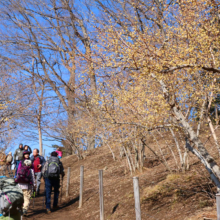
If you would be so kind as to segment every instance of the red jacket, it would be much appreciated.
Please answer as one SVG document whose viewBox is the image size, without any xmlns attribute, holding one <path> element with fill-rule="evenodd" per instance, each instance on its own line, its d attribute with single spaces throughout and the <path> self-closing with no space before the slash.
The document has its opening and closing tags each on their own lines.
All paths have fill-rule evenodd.
<svg viewBox="0 0 220 220">
<path fill-rule="evenodd" d="M 41 157 L 38 156 L 34 157 L 34 162 L 33 163 L 34 169 L 34 173 L 36 173 L 41 172 L 41 168 L 38 168 L 38 166 L 40 163 L 40 158 Z"/>
</svg>

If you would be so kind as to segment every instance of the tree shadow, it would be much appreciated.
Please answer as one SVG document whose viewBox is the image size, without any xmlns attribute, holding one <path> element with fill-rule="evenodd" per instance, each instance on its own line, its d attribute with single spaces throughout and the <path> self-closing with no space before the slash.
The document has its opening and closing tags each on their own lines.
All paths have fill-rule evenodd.
<svg viewBox="0 0 220 220">
<path fill-rule="evenodd" d="M 27 216 L 28 218 L 32 217 L 36 215 L 42 214 L 46 214 L 46 207 L 44 208 L 43 209 L 41 205 L 42 204 L 39 205 L 39 202 L 42 203 L 39 201 L 37 202 L 36 203 L 36 208 L 38 207 L 41 206 L 41 208 L 39 209 L 34 209 L 34 211 L 32 208 L 32 213 Z M 76 202 L 79 201 L 79 196 L 77 196 L 77 197 L 73 199 L 66 203 L 61 204 L 59 209 L 55 211 L 51 211 L 53 212 L 56 212 L 65 208 L 72 205 Z M 52 203 L 52 198 L 51 201 Z"/>
<path fill-rule="evenodd" d="M 77 196 L 77 197 L 64 204 L 61 205 L 63 206 L 60 206 L 59 210 L 67 207 L 74 204 L 75 202 L 79 201 L 79 196 Z"/>
<path fill-rule="evenodd" d="M 30 214 L 28 213 L 27 217 L 30 218 L 28 217 L 32 217 L 36 215 L 36 214 L 40 215 L 38 214 L 46 214 L 46 209 L 39 209 L 37 210 L 32 210 L 32 214 Z"/>
</svg>

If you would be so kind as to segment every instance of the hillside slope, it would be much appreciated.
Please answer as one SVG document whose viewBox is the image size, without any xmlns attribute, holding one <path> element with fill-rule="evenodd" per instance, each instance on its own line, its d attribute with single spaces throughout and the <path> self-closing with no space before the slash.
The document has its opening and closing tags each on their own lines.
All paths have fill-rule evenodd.
<svg viewBox="0 0 220 220">
<path fill-rule="evenodd" d="M 104 196 L 105 218 L 113 220 L 120 219 L 124 220 L 135 219 L 132 177 L 129 172 L 126 163 L 126 159 L 118 159 L 114 161 L 111 153 L 107 148 L 103 147 L 89 152 L 85 160 L 78 161 L 76 156 L 73 155 L 62 159 L 65 168 L 71 167 L 70 193 L 69 197 L 65 197 L 66 183 L 66 175 L 63 182 L 62 197 L 62 202 L 60 210 L 54 212 L 49 215 L 45 214 L 45 210 L 42 205 L 43 197 L 36 198 L 35 208 L 31 208 L 28 219 L 74 219 L 79 220 L 83 219 L 93 220 L 100 219 L 99 214 L 99 189 L 98 170 L 103 168 L 104 172 L 103 180 L 104 186 Z M 139 176 L 141 201 L 142 219 L 157 219 L 166 220 L 174 219 L 178 220 L 209 219 L 216 219 L 215 202 L 214 196 L 215 192 L 215 188 L 209 178 L 204 168 L 197 162 L 191 165 L 190 171 L 187 171 L 185 174 L 171 173 L 165 170 L 163 164 L 146 161 L 144 168 L 142 173 L 136 173 L 132 176 Z M 78 207 L 79 193 L 79 174 L 81 165 L 84 165 L 84 185 L 83 206 L 80 210 Z"/>
</svg>

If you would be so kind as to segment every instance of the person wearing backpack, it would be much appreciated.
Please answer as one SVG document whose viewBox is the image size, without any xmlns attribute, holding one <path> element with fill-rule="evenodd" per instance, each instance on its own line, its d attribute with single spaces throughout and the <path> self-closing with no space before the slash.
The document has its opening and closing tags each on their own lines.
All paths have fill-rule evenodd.
<svg viewBox="0 0 220 220">
<path fill-rule="evenodd" d="M 65 176 L 63 165 L 62 163 L 57 156 L 59 155 L 55 151 L 51 153 L 51 156 L 46 163 L 42 171 L 45 183 L 46 203 L 47 214 L 51 213 L 51 200 L 52 186 L 54 189 L 54 193 L 53 210 L 57 210 L 59 208 L 58 205 L 59 192 L 60 184 L 60 176 L 61 174 L 63 179 L 64 174 Z"/>
<path fill-rule="evenodd" d="M 20 162 L 18 168 L 18 170 L 21 168 L 22 164 L 24 164 L 25 159 L 26 160 L 30 160 L 30 152 L 28 151 L 24 151 L 23 154 L 23 158 Z M 32 168 L 33 170 L 33 166 L 32 164 Z M 17 171 L 17 172 L 18 172 L 18 171 Z"/>
<path fill-rule="evenodd" d="M 24 149 L 23 148 L 23 144 L 20 143 L 19 146 L 18 150 L 17 148 L 14 154 L 14 162 L 16 167 L 15 174 L 15 178 L 16 176 L 18 167 L 20 163 L 20 162 L 23 158 L 23 153 Z"/>
<path fill-rule="evenodd" d="M 42 170 L 44 165 L 46 161 L 45 161 L 44 157 L 39 155 L 39 151 L 38 149 L 34 149 L 33 152 L 33 154 L 30 159 L 31 159 L 31 160 L 33 164 L 35 177 L 36 177 L 37 186 L 36 191 L 36 196 L 38 196 L 40 191 L 41 178 L 42 176 L 41 170 Z"/>
<path fill-rule="evenodd" d="M 17 176 L 15 180 L 16 183 L 18 183 L 18 186 L 22 189 L 24 198 L 23 210 L 23 214 L 24 216 L 27 215 L 28 208 L 30 203 L 31 196 L 34 190 L 36 185 L 35 183 L 34 172 L 32 168 L 32 163 L 30 159 L 26 158 L 20 162 L 22 163 L 20 164 L 17 172 Z M 24 156 L 30 154 L 27 154 L 27 150 L 25 155 L 24 153 Z"/>
<path fill-rule="evenodd" d="M 8 173 L 11 177 L 12 172 L 11 169 L 11 167 L 13 159 L 12 152 L 9 152 L 8 155 L 7 154 L 5 161 L 6 159 L 6 168 L 8 172 Z"/>
</svg>

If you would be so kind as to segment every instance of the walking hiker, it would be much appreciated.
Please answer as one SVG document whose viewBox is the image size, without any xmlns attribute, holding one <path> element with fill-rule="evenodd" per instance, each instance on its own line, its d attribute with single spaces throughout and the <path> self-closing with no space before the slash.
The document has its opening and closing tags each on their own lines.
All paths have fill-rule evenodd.
<svg viewBox="0 0 220 220">
<path fill-rule="evenodd" d="M 30 159 L 31 159 L 31 160 L 33 164 L 34 170 L 34 174 L 36 178 L 36 186 L 37 184 L 36 191 L 36 196 L 38 196 L 40 192 L 40 187 L 42 174 L 41 171 L 42 170 L 44 165 L 46 161 L 45 161 L 44 157 L 39 155 L 39 151 L 38 149 L 34 149 L 33 152 L 33 154 Z"/>
<path fill-rule="evenodd" d="M 59 194 L 60 182 L 60 176 L 61 174 L 63 179 L 64 174 L 65 176 L 63 165 L 62 163 L 57 156 L 59 155 L 55 151 L 51 153 L 51 156 L 46 163 L 42 171 L 45 183 L 46 201 L 46 209 L 48 214 L 51 213 L 51 199 L 52 187 L 54 187 L 54 193 L 53 210 L 57 210 L 59 208 L 58 203 Z"/>
<path fill-rule="evenodd" d="M 24 150 L 31 152 L 29 153 L 32 154 L 32 148 L 31 150 L 30 146 L 26 145 L 24 145 Z"/>
<path fill-rule="evenodd" d="M 23 154 L 23 158 L 20 162 L 19 164 L 17 174 L 19 170 L 24 163 L 25 160 L 30 160 L 30 152 L 28 151 L 24 151 Z M 33 164 L 32 167 L 33 169 Z"/>
<path fill-rule="evenodd" d="M 16 150 L 14 154 L 14 162 L 16 167 L 15 174 L 15 178 L 16 176 L 18 167 L 20 162 L 23 158 L 23 153 L 24 149 L 23 148 L 23 144 L 19 144 L 19 148 L 17 149 Z"/>
<path fill-rule="evenodd" d="M 34 190 L 36 185 L 35 183 L 34 172 L 32 168 L 32 163 L 30 159 L 22 160 L 18 167 L 17 176 L 15 180 L 15 182 L 17 182 L 19 187 L 22 189 L 23 193 L 24 200 L 23 209 L 23 214 L 24 216 L 28 214 L 27 213 L 29 207 L 31 196 Z M 28 152 L 29 153 L 27 150 L 25 155 L 30 155 L 26 153 Z"/>
<path fill-rule="evenodd" d="M 62 158 L 62 152 L 60 148 L 56 148 L 58 149 L 54 152 L 57 152 L 59 160 L 60 159 Z"/>
<path fill-rule="evenodd" d="M 9 176 L 13 175 L 11 169 L 11 167 L 13 159 L 12 152 L 9 152 L 8 155 L 7 154 L 5 161 L 6 159 L 6 168 L 8 172 Z"/>
</svg>

